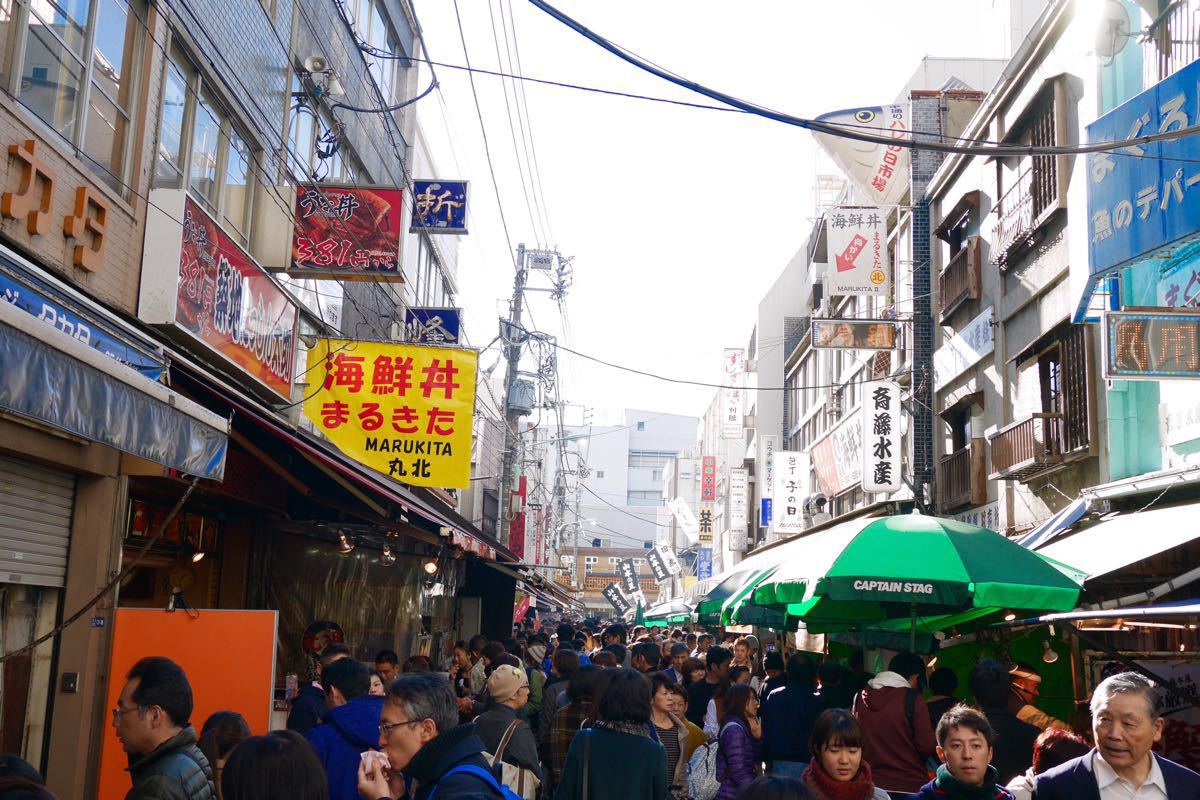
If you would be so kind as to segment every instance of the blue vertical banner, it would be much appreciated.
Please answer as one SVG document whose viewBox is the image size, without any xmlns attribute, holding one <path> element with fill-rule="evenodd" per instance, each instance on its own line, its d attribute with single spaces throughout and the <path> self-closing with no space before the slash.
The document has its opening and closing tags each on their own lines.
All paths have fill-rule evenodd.
<svg viewBox="0 0 1200 800">
<path fill-rule="evenodd" d="M 712 548 L 706 547 L 699 547 L 697 557 L 697 580 L 703 580 L 712 577 Z"/>
<path fill-rule="evenodd" d="M 772 498 L 761 498 L 760 515 L 760 527 L 765 528 L 769 528 L 772 520 Z"/>
</svg>

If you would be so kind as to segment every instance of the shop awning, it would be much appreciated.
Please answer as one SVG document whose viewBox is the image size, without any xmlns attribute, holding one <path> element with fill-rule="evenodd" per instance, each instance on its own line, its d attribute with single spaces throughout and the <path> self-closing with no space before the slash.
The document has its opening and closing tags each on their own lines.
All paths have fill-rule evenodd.
<svg viewBox="0 0 1200 800">
<path fill-rule="evenodd" d="M 1200 510 L 1200 503 L 1175 506 L 1119 515 L 1110 520 L 1096 524 L 1038 549 L 1039 554 L 1070 565 L 1084 572 L 1090 580 L 1174 548 L 1200 536 L 1200 527 L 1196 523 L 1197 514 Z"/>
<path fill-rule="evenodd" d="M 1081 519 L 1090 509 L 1090 500 L 1083 498 L 1078 498 L 1035 528 L 1016 540 L 1018 544 L 1029 549 L 1038 549 L 1054 539 Z"/>
<path fill-rule="evenodd" d="M 193 476 L 219 480 L 223 477 L 228 443 L 229 422 L 126 365 L 7 302 L 0 302 L 0 408 L 92 442 L 99 443 Z"/>
</svg>

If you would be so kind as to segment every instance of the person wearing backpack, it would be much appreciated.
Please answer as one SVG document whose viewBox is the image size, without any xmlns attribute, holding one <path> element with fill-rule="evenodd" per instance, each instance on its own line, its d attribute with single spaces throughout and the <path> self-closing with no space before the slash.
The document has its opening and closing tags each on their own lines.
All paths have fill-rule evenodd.
<svg viewBox="0 0 1200 800">
<path fill-rule="evenodd" d="M 871 765 L 875 785 L 892 792 L 915 792 L 928 781 L 929 773 L 925 762 L 936 754 L 937 744 L 926 703 L 919 689 L 925 676 L 925 664 L 917 654 L 905 651 L 893 656 L 886 670 L 875 676 L 855 699 L 852 712 L 862 726 L 864 733 L 863 758 Z"/>
<path fill-rule="evenodd" d="M 650 738 L 651 684 L 648 678 L 629 668 L 611 668 L 611 677 L 602 693 L 598 693 L 597 718 L 593 727 L 579 731 L 570 744 L 560 781 L 553 796 L 556 800 L 664 800 L 668 795 L 667 754 L 662 745 Z"/>
<path fill-rule="evenodd" d="M 459 725 L 456 698 L 447 680 L 434 673 L 403 673 L 391 683 L 382 709 L 378 745 L 385 759 L 370 757 L 361 761 L 358 772 L 358 790 L 360 795 L 371 800 L 398 800 L 405 798 L 408 784 L 415 784 L 414 800 L 512 800 L 517 796 L 500 785 L 483 754 L 485 748 L 472 723 Z"/>
</svg>

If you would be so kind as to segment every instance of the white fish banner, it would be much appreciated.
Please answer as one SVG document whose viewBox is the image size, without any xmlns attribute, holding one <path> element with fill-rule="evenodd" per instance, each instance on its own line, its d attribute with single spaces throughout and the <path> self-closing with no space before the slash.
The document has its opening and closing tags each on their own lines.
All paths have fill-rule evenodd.
<svg viewBox="0 0 1200 800">
<path fill-rule="evenodd" d="M 861 141 L 813 131 L 814 137 L 856 188 L 876 205 L 887 206 L 899 204 L 908 188 L 910 179 L 910 158 L 908 149 L 895 145 Z M 817 121 L 846 127 L 847 131 L 886 135 L 891 138 L 902 139 L 910 137 L 911 129 L 908 105 L 893 104 L 883 106 L 846 109 L 818 116 Z"/>
</svg>

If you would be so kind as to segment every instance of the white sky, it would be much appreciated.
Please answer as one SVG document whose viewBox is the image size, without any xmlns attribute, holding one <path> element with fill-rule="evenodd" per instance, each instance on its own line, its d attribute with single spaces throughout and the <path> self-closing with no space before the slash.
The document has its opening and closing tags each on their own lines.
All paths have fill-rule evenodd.
<svg viewBox="0 0 1200 800">
<path fill-rule="evenodd" d="M 525 83 L 525 90 L 550 224 L 560 251 L 575 258 L 575 283 L 567 299 L 573 349 L 665 376 L 720 382 L 721 348 L 746 346 L 760 299 L 809 233 L 817 155 L 810 133 L 754 116 L 689 109 Z M 557 0 L 555 6 L 600 34 L 677 74 L 751 101 L 808 118 L 842 108 L 891 102 L 924 56 L 1004 57 L 1007 6 L 1003 0 L 740 0 Z M 474 345 L 490 342 L 512 286 L 512 271 L 466 72 L 439 69 L 442 101 L 432 94 L 417 107 L 442 177 L 471 180 L 471 234 L 459 247 L 460 298 Z M 524 75 L 695 102 L 707 102 L 622 62 L 522 0 L 458 0 L 472 66 L 499 69 L 490 12 L 513 9 Z M 702 415 L 715 390 L 671 384 L 607 368 L 563 353 L 563 399 L 595 408 L 601 421 L 624 407 Z M 538 243 L 526 209 L 500 79 L 476 74 L 475 79 L 512 242 Z M 453 0 L 414 0 L 432 60 L 464 64 Z M 543 293 L 530 296 L 533 323 L 549 333 L 561 334 L 556 307 Z"/>
</svg>

